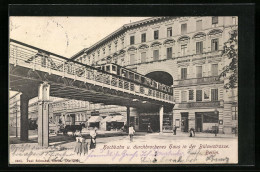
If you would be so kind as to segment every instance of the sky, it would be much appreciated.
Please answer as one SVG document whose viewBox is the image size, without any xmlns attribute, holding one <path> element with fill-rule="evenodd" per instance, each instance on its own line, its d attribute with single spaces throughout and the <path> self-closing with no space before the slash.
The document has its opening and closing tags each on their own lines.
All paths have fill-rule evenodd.
<svg viewBox="0 0 260 172">
<path fill-rule="evenodd" d="M 65 57 L 69 58 L 83 49 L 89 47 L 105 37 L 119 28 L 125 24 L 141 20 L 148 18 L 149 17 L 10 17 L 10 27 L 9 34 L 10 38 L 51 52 Z M 12 96 L 17 92 L 10 91 L 10 96 Z"/>
<path fill-rule="evenodd" d="M 100 40 L 116 30 L 125 24 L 136 21 L 145 19 L 148 17 L 10 17 L 10 38 L 32 45 L 37 47 L 69 58 L 81 50 L 85 48 L 89 47 Z"/>
</svg>

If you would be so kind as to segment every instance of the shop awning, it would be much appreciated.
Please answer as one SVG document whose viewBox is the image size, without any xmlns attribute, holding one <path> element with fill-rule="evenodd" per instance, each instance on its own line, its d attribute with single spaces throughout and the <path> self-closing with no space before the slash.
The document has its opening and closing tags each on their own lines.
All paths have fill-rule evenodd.
<svg viewBox="0 0 260 172">
<path fill-rule="evenodd" d="M 104 118 L 101 122 L 106 122 L 112 119 L 112 116 L 108 116 Z"/>
<path fill-rule="evenodd" d="M 91 116 L 91 117 L 88 121 L 88 123 L 92 123 L 99 122 L 102 120 L 102 117 L 98 116 Z"/>
<path fill-rule="evenodd" d="M 124 122 L 127 120 L 123 117 L 125 116 L 119 115 L 114 116 L 112 119 L 111 119 L 106 122 Z"/>
</svg>

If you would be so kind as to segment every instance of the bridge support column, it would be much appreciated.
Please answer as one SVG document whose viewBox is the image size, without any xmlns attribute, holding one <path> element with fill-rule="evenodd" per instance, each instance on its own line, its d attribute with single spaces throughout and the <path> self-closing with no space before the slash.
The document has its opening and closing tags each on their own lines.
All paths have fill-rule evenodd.
<svg viewBox="0 0 260 172">
<path fill-rule="evenodd" d="M 49 99 L 50 89 L 50 85 L 46 83 L 44 83 L 39 86 L 38 95 L 39 102 L 38 103 L 38 145 L 44 147 L 48 147 L 49 145 Z"/>
<path fill-rule="evenodd" d="M 129 133 L 130 121 L 130 108 L 131 107 L 127 106 L 127 133 Z"/>
<path fill-rule="evenodd" d="M 28 141 L 28 112 L 29 97 L 26 93 L 22 93 L 20 97 L 20 115 L 21 113 L 20 120 L 20 140 L 23 141 Z"/>
<path fill-rule="evenodd" d="M 160 129 L 160 133 L 164 132 L 163 131 L 163 117 L 164 107 L 162 106 L 160 106 L 159 111 L 159 115 Z"/>
</svg>

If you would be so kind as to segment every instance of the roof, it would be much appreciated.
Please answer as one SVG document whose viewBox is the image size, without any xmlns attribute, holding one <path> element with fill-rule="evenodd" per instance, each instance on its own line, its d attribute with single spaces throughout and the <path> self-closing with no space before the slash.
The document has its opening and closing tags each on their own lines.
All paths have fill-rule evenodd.
<svg viewBox="0 0 260 172">
<path fill-rule="evenodd" d="M 146 19 L 131 23 L 127 24 L 126 24 L 121 27 L 104 38 L 99 41 L 88 48 L 86 48 L 82 50 L 76 54 L 71 57 L 72 60 L 78 57 L 84 53 L 90 51 L 103 44 L 108 40 L 130 29 L 137 26 L 142 26 L 142 25 L 154 22 L 161 20 L 173 18 L 171 17 L 153 17 Z"/>
</svg>

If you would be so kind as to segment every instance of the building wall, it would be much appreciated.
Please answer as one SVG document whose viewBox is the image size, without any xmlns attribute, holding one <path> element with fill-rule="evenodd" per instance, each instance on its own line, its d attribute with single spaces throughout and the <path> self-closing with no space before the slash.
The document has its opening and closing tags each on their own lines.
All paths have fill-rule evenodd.
<svg viewBox="0 0 260 172">
<path fill-rule="evenodd" d="M 151 24 L 145 24 L 141 22 L 139 26 L 130 29 L 113 39 L 104 41 L 100 47 L 97 46 L 97 49 L 110 49 L 109 46 L 113 46 L 117 42 L 117 48 L 112 49 L 104 54 L 103 58 L 106 63 L 114 62 L 127 67 L 144 75 L 156 71 L 163 71 L 169 73 L 173 78 L 174 96 L 176 104 L 173 110 L 173 125 L 176 121 L 181 120 L 181 112 L 189 112 L 189 128 L 195 127 L 195 113 L 200 112 L 213 112 L 218 113 L 219 120 L 223 120 L 223 124 L 218 125 L 220 132 L 231 133 L 232 128 L 237 124 L 237 120 L 233 120 L 232 116 L 234 109 L 232 112 L 232 102 L 236 102 L 235 98 L 237 94 L 226 92 L 223 87 L 224 83 L 223 79 L 218 80 L 218 75 L 221 73 L 222 69 L 227 63 L 221 53 L 224 44 L 228 39 L 232 30 L 237 29 L 237 17 L 218 17 L 218 23 L 213 25 L 213 19 L 210 17 L 182 17 L 172 18 L 165 20 L 159 20 Z M 211 100 L 211 89 L 218 89 L 218 96 L 217 100 Z M 213 52 L 212 45 L 212 39 L 218 39 L 218 49 Z M 196 97 L 196 90 L 202 90 L 202 101 L 197 102 Z M 203 45 L 202 52 L 196 52 L 196 43 L 201 41 Z M 182 24 L 187 24 L 187 29 L 186 33 L 181 33 L 181 28 Z M 189 90 L 194 90 L 194 100 L 189 100 Z M 155 60 L 153 56 L 154 50 L 159 50 L 159 58 Z M 200 65 L 202 69 L 202 76 L 198 78 L 196 73 Z M 172 56 L 167 58 L 167 48 L 172 48 Z M 141 62 L 141 53 L 146 52 L 146 57 L 145 62 Z M 186 78 L 182 78 L 182 68 L 186 68 L 187 72 Z M 146 41 L 141 43 L 141 34 L 146 33 Z M 158 30 L 159 34 L 158 39 L 154 39 L 154 31 Z M 167 35 L 167 28 L 172 28 L 172 36 Z M 114 52 L 119 52 L 124 49 L 125 53 L 117 56 Z M 130 37 L 134 35 L 134 44 L 130 45 Z M 130 56 L 135 57 L 134 63 L 130 65 Z M 182 53 L 183 44 L 187 46 L 185 54 Z M 94 58 L 93 63 L 98 62 L 102 58 Z M 197 27 L 197 21 L 202 21 L 201 27 Z M 212 73 L 213 69 L 217 64 L 217 68 L 214 74 Z M 205 92 L 210 94 L 208 96 L 204 97 Z M 209 128 L 211 124 L 203 124 Z M 97 51 L 93 50 L 92 54 Z M 106 57 L 111 56 L 111 58 Z"/>
</svg>

